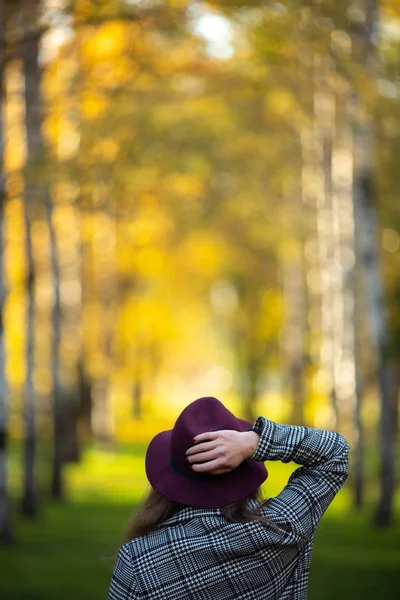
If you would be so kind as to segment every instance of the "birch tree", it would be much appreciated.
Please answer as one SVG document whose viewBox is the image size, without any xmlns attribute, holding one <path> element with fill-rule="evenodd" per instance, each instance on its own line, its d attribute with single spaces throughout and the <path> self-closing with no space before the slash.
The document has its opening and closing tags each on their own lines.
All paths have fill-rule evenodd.
<svg viewBox="0 0 400 600">
<path fill-rule="evenodd" d="M 373 345 L 376 353 L 377 377 L 380 401 L 380 496 L 375 516 L 376 522 L 381 525 L 387 525 L 392 521 L 395 484 L 395 463 L 394 440 L 395 423 L 394 398 L 395 385 L 392 365 L 390 361 L 389 350 L 390 340 L 387 315 L 387 309 L 378 248 L 378 229 L 379 225 L 374 180 L 374 126 L 372 116 L 357 86 L 353 85 L 350 110 L 353 116 L 353 139 L 355 160 L 353 192 L 355 209 L 359 219 L 359 231 L 358 236 L 360 261 L 365 274 L 368 309 L 368 321 Z M 379 9 L 376 0 L 355 1 L 352 6 L 356 14 L 363 18 L 353 21 L 352 34 L 353 57 L 359 64 L 364 64 L 373 84 L 378 66 L 377 46 L 379 27 Z"/>
<path fill-rule="evenodd" d="M 19 48 L 25 74 L 24 81 L 25 120 L 26 128 L 26 161 L 25 170 L 24 211 L 26 273 L 26 341 L 25 352 L 26 370 L 24 392 L 24 421 L 25 425 L 22 511 L 27 516 L 34 516 L 37 511 L 37 494 L 35 480 L 36 441 L 35 405 L 36 401 L 34 384 L 35 350 L 35 316 L 36 310 L 35 289 L 36 271 L 35 266 L 32 233 L 33 208 L 38 201 L 38 190 L 35 172 L 37 157 L 37 144 L 33 132 L 36 127 L 36 116 L 34 106 L 34 85 L 32 79 L 35 75 L 33 62 L 32 48 L 37 44 L 37 40 L 36 21 L 31 21 L 33 3 L 28 3 L 25 7 L 24 33 Z"/>
<path fill-rule="evenodd" d="M 280 257 L 283 263 L 282 270 L 282 283 L 285 306 L 285 324 L 283 334 L 283 348 L 286 365 L 287 376 L 291 398 L 291 422 L 298 425 L 305 425 L 305 409 L 307 393 L 307 383 L 306 378 L 308 350 L 308 325 L 307 321 L 309 298 L 308 299 L 307 280 L 308 265 L 305 253 L 305 243 L 308 233 L 304 216 L 306 205 L 298 202 L 298 197 L 292 198 L 287 194 L 286 202 L 294 219 L 294 226 L 298 231 L 298 238 L 288 257 Z"/>
<path fill-rule="evenodd" d="M 60 375 L 60 351 L 61 319 L 60 296 L 60 273 L 56 234 L 53 217 L 54 209 L 48 179 L 49 174 L 45 167 L 45 148 L 41 129 L 42 125 L 42 105 L 40 89 L 41 73 L 39 63 L 39 47 L 42 32 L 39 25 L 39 21 L 41 5 L 40 0 L 31 0 L 23 3 L 22 12 L 24 27 L 24 38 L 21 48 L 25 77 L 25 94 L 27 157 L 30 175 L 32 171 L 32 165 L 36 166 L 35 180 L 27 182 L 26 189 L 26 194 L 32 194 L 27 204 L 34 202 L 44 208 L 50 241 L 50 259 L 53 295 L 52 316 L 51 364 L 54 438 L 52 484 L 51 489 L 53 498 L 61 498 L 63 493 L 62 476 L 62 469 L 63 459 L 62 452 L 63 434 Z M 27 442 L 27 455 L 29 450 Z"/>
<path fill-rule="evenodd" d="M 336 105 L 336 132 L 332 154 L 332 189 L 335 218 L 338 224 L 338 234 L 336 252 L 336 261 L 340 268 L 340 314 L 337 324 L 339 343 L 339 349 L 337 376 L 337 394 L 338 402 L 344 422 L 349 424 L 348 428 L 355 456 L 354 481 L 354 501 L 356 506 L 361 507 L 363 502 L 363 425 L 361 415 L 362 389 L 361 373 L 360 340 L 360 278 L 357 245 L 357 216 L 352 194 L 353 178 L 353 152 L 350 121 L 347 111 L 348 87 L 343 80 L 334 79 L 334 88 L 342 92 L 335 91 Z"/>
<path fill-rule="evenodd" d="M 4 3 L 0 2 L 0 9 L 0 542 L 7 542 L 11 540 L 12 534 L 7 483 L 7 443 L 8 425 L 7 418 L 8 408 L 7 403 L 8 393 L 5 368 L 4 325 L 4 306 L 6 294 L 3 251 L 4 247 L 4 207 L 6 199 L 4 164 L 4 122 L 3 117 L 4 87 L 6 55 L 5 37 L 6 19 Z"/>
</svg>

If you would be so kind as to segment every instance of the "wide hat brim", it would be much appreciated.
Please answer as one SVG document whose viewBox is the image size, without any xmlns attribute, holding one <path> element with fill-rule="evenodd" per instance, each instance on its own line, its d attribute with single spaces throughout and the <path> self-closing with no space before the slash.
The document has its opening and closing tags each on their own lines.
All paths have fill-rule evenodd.
<svg viewBox="0 0 400 600">
<path fill-rule="evenodd" d="M 157 434 L 151 441 L 147 449 L 145 465 L 147 477 L 152 487 L 171 501 L 199 508 L 220 508 L 246 498 L 256 490 L 268 478 L 268 471 L 262 462 L 246 460 L 235 469 L 229 472 L 220 475 L 202 474 L 193 471 L 189 474 L 179 472 L 172 466 L 170 453 L 172 430 L 167 430 Z M 237 419 L 237 431 L 249 431 L 253 425 L 249 422 Z"/>
</svg>

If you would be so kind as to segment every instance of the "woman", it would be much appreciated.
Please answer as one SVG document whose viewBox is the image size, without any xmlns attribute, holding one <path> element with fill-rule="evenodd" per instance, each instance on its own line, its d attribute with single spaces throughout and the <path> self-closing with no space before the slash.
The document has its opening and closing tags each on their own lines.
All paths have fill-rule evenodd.
<svg viewBox="0 0 400 600">
<path fill-rule="evenodd" d="M 146 473 L 152 489 L 143 507 L 133 518 L 127 542 L 119 550 L 107 600 L 161 599 L 178 600 L 286 599 L 300 600 L 306 598 L 313 539 L 319 520 L 345 481 L 348 471 L 348 444 L 340 434 L 303 427 L 277 424 L 260 416 L 254 425 L 238 419 L 215 398 L 207 397 L 196 400 L 182 412 L 171 431 L 160 432 L 151 442 L 146 453 Z M 302 466 L 293 472 L 283 492 L 264 503 L 258 499 L 259 488 L 268 474 L 263 462 L 273 460 L 292 461 Z"/>
</svg>

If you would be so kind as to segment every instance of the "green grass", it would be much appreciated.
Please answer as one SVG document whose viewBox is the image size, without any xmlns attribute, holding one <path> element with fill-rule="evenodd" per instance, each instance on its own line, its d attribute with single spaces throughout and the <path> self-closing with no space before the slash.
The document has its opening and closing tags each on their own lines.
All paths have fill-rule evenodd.
<svg viewBox="0 0 400 600">
<path fill-rule="evenodd" d="M 11 546 L 0 548 L 0 600 L 100 600 L 106 596 L 113 565 L 103 559 L 112 555 L 118 548 L 124 526 L 145 487 L 142 452 L 138 447 L 131 450 L 125 447 L 121 453 L 112 453 L 93 448 L 86 452 L 83 463 L 68 468 L 68 487 L 69 501 L 64 504 L 43 503 L 37 521 L 29 521 L 15 515 L 16 542 Z M 309 600 L 358 599 L 363 600 L 372 598 L 390 600 L 400 598 L 400 525 L 384 530 L 374 529 L 368 524 L 368 514 L 353 514 L 348 511 L 348 491 L 344 490 L 337 498 L 319 526 L 315 542 L 310 580 Z M 281 488 L 290 470 L 287 466 L 272 465 L 267 492 L 271 496 Z M 18 494 L 18 462 L 14 461 L 14 495 Z"/>
</svg>

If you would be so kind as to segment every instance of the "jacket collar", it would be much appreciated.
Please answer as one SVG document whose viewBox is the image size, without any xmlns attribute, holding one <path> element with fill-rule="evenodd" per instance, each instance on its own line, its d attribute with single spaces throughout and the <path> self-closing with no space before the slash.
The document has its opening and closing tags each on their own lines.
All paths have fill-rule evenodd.
<svg viewBox="0 0 400 600">
<path fill-rule="evenodd" d="M 161 528 L 168 526 L 182 524 L 194 519 L 202 519 L 209 518 L 222 517 L 222 512 L 221 508 L 215 509 L 196 508 L 188 506 L 181 509 L 171 517 L 166 520 L 156 528 Z M 249 509 L 253 510 L 259 506 L 259 502 L 254 500 L 250 500 L 248 504 Z"/>
<path fill-rule="evenodd" d="M 189 507 L 189 506 L 181 509 L 171 517 L 166 520 L 157 527 L 161 528 L 166 526 L 182 524 L 194 519 L 210 517 L 221 517 L 222 513 L 221 509 L 208 509 Z"/>
</svg>

